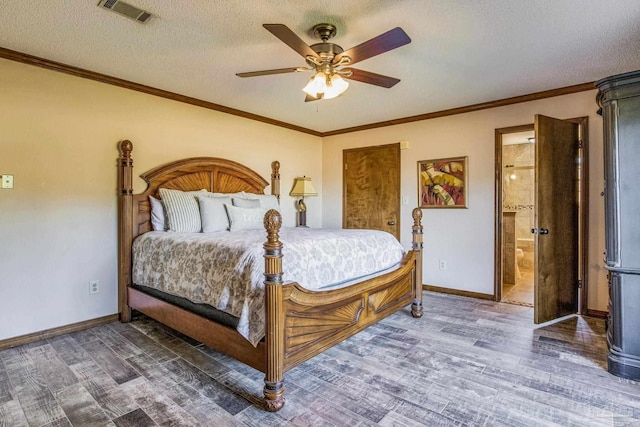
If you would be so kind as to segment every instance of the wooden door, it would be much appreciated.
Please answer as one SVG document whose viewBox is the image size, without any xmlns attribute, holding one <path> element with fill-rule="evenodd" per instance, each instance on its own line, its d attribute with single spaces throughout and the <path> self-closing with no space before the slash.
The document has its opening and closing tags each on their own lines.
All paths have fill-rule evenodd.
<svg viewBox="0 0 640 427">
<path fill-rule="evenodd" d="M 578 311 L 579 247 L 579 189 L 577 160 L 579 153 L 579 124 L 537 115 L 535 119 L 535 206 L 536 206 L 534 235 L 535 243 L 535 273 L 534 320 L 536 324 L 546 322 Z"/>
<path fill-rule="evenodd" d="M 398 240 L 400 236 L 400 143 L 387 145 L 344 150 L 343 155 L 343 228 L 374 229 L 386 231 L 394 235 Z"/>
</svg>

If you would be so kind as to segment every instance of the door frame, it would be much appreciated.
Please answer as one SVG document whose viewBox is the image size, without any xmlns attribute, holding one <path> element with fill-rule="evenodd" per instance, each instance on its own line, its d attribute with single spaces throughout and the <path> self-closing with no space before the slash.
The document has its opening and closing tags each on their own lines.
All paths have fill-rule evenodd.
<svg viewBox="0 0 640 427">
<path fill-rule="evenodd" d="M 578 314 L 588 314 L 588 278 L 587 274 L 588 256 L 588 210 L 589 196 L 588 191 L 589 187 L 588 154 L 588 116 L 575 118 L 564 119 L 578 124 L 579 139 L 582 143 L 579 152 L 579 193 L 578 256 L 578 277 L 582 284 L 579 290 Z M 503 234 L 502 229 L 502 216 L 503 212 L 502 205 L 503 178 L 502 173 L 503 166 L 502 155 L 502 135 L 534 130 L 534 123 L 495 129 L 495 155 L 494 220 L 494 300 L 498 302 L 502 301 L 502 258 L 503 254 L 502 245 Z"/>
</svg>

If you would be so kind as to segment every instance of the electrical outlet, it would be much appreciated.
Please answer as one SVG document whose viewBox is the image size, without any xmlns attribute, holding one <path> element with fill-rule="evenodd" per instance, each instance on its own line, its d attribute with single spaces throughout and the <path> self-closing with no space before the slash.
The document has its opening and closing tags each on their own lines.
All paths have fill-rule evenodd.
<svg viewBox="0 0 640 427">
<path fill-rule="evenodd" d="M 5 189 L 12 189 L 13 187 L 13 175 L 3 175 L 1 176 L 2 188 Z"/>
<path fill-rule="evenodd" d="M 89 294 L 95 294 L 99 293 L 100 288 L 99 283 L 99 281 L 95 280 L 89 282 Z"/>
<path fill-rule="evenodd" d="M 447 264 L 445 260 L 440 260 L 439 263 L 439 269 L 442 270 L 446 270 L 447 268 Z"/>
</svg>

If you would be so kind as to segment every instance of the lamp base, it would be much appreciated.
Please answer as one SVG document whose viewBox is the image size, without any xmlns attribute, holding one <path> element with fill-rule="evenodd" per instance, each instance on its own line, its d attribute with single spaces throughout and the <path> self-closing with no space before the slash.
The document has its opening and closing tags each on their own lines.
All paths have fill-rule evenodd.
<svg viewBox="0 0 640 427">
<path fill-rule="evenodd" d="M 306 224 L 306 211 L 298 211 L 298 223 L 297 227 L 308 228 Z"/>
</svg>

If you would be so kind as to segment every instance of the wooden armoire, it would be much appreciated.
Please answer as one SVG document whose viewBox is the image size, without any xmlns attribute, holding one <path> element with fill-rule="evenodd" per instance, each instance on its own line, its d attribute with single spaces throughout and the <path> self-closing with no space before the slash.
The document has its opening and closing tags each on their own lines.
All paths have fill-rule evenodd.
<svg viewBox="0 0 640 427">
<path fill-rule="evenodd" d="M 605 210 L 605 262 L 609 277 L 609 311 L 607 321 L 607 337 L 609 348 L 608 369 L 613 375 L 640 381 L 640 108 L 640 70 L 606 78 L 595 83 L 599 90 L 597 99 L 603 119 L 604 135 L 605 188 L 604 192 Z"/>
</svg>

